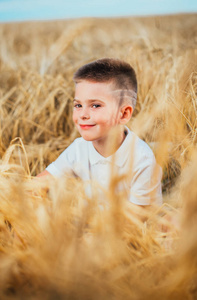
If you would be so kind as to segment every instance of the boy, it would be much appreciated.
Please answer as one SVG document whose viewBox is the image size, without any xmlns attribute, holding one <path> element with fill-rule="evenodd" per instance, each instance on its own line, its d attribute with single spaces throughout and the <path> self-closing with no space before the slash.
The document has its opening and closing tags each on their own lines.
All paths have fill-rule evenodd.
<svg viewBox="0 0 197 300">
<path fill-rule="evenodd" d="M 105 58 L 94 61 L 79 68 L 74 75 L 75 89 L 73 120 L 82 138 L 77 138 L 63 153 L 38 176 L 52 175 L 57 176 L 61 176 L 65 173 L 71 171 L 77 176 L 86 181 L 92 180 L 98 182 L 101 186 L 108 187 L 113 163 L 113 171 L 120 175 L 129 175 L 121 182 L 122 188 L 127 191 L 129 201 L 135 204 L 143 206 L 153 204 L 161 204 L 161 169 L 157 164 L 153 152 L 146 143 L 139 138 L 125 126 L 131 117 L 136 103 L 137 95 L 137 81 L 135 72 L 129 64 L 123 61 L 116 59 Z M 109 146 L 113 143 L 114 148 Z"/>
</svg>

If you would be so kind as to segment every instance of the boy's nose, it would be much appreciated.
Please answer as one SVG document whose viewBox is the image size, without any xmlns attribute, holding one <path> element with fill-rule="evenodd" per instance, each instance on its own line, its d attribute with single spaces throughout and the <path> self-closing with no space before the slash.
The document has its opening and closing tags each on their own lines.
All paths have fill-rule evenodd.
<svg viewBox="0 0 197 300">
<path fill-rule="evenodd" d="M 82 109 L 80 117 L 82 117 L 80 118 L 84 120 L 85 119 L 89 119 L 90 118 L 89 113 L 87 109 Z"/>
</svg>

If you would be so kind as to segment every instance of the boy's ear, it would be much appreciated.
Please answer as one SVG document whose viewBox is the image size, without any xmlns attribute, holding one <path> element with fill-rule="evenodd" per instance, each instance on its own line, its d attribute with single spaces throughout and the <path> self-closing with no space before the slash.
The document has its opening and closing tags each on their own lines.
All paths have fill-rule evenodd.
<svg viewBox="0 0 197 300">
<path fill-rule="evenodd" d="M 119 124 L 126 124 L 130 119 L 132 115 L 133 111 L 133 107 L 130 105 L 125 105 L 127 106 L 123 106 L 121 109 L 121 112 L 119 113 L 121 113 L 119 122 L 121 123 Z"/>
</svg>

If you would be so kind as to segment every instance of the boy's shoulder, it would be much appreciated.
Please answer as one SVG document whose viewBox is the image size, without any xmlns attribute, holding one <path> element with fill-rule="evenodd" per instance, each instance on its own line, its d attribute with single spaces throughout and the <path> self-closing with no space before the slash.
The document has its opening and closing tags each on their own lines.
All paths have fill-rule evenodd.
<svg viewBox="0 0 197 300">
<path fill-rule="evenodd" d="M 83 158 L 85 156 L 87 156 L 88 150 L 87 152 L 88 148 L 88 144 L 91 142 L 85 140 L 81 137 L 79 137 L 75 139 L 65 151 L 68 153 L 69 153 L 70 157 L 77 157 L 79 156 Z"/>
<path fill-rule="evenodd" d="M 129 140 L 131 147 L 135 149 L 135 152 L 137 156 L 142 156 L 147 158 L 151 158 L 154 157 L 153 151 L 152 150 L 148 144 L 143 140 L 135 133 L 132 131 L 128 129 L 129 133 L 128 135 L 129 139 Z"/>
</svg>

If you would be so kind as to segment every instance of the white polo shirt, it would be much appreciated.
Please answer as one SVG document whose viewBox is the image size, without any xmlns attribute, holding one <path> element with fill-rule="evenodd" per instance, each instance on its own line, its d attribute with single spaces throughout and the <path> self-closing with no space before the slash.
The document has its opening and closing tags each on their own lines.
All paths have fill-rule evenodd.
<svg viewBox="0 0 197 300">
<path fill-rule="evenodd" d="M 94 147 L 91 141 L 87 141 L 82 138 L 78 138 L 52 163 L 45 169 L 54 176 L 60 177 L 67 173 L 72 172 L 84 181 L 95 181 L 104 188 L 107 188 L 110 180 L 112 170 L 113 170 L 113 174 L 126 175 L 124 180 L 121 181 L 119 188 L 127 190 L 128 200 L 135 204 L 139 205 L 162 204 L 161 182 L 162 172 L 161 167 L 157 164 L 153 153 L 149 146 L 136 135 L 126 127 L 127 133 L 125 139 L 115 154 L 106 158 L 99 154 Z"/>
</svg>

